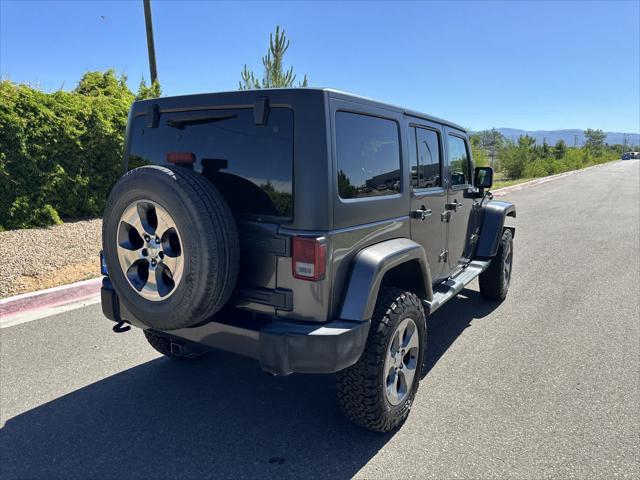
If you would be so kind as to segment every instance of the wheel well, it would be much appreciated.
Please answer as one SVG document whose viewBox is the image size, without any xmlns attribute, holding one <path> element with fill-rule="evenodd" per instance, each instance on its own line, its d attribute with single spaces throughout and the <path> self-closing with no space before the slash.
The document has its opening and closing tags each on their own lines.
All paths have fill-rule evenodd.
<svg viewBox="0 0 640 480">
<path fill-rule="evenodd" d="M 382 281 L 382 285 L 388 287 L 392 286 L 413 292 L 421 299 L 427 299 L 428 297 L 425 287 L 425 283 L 421 267 L 418 260 L 410 260 L 395 267 L 386 272 Z"/>
</svg>

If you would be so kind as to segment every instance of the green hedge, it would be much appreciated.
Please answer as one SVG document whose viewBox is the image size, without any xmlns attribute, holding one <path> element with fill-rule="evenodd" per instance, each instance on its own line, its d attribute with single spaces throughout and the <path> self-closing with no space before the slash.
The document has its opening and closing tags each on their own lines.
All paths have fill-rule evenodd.
<svg viewBox="0 0 640 480">
<path fill-rule="evenodd" d="M 556 174 L 614 160 L 619 157 L 618 151 L 614 148 L 607 146 L 592 148 L 587 147 L 577 148 L 538 146 L 530 145 L 525 142 L 518 143 L 508 143 L 498 148 L 499 169 L 508 179 L 533 178 Z"/>
<path fill-rule="evenodd" d="M 136 97 L 127 86 L 125 77 L 116 75 L 112 69 L 106 72 L 90 72 L 85 74 L 74 91 L 46 93 L 25 85 L 19 85 L 5 80 L 0 83 L 0 229 L 26 228 L 60 223 L 62 218 L 98 217 L 102 215 L 108 192 L 121 173 L 123 143 L 129 107 Z M 159 86 L 147 87 L 142 81 L 138 99 L 159 95 Z"/>
</svg>

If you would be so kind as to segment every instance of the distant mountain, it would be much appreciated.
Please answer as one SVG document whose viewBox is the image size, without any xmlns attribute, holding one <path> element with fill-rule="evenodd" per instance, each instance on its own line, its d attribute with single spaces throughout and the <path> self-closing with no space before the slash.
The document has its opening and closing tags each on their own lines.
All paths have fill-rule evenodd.
<svg viewBox="0 0 640 480">
<path fill-rule="evenodd" d="M 522 135 L 528 135 L 536 139 L 536 144 L 541 145 L 546 137 L 547 144 L 553 145 L 560 139 L 564 140 L 568 146 L 573 146 L 577 139 L 578 145 L 583 145 L 585 140 L 584 131 L 578 129 L 556 130 L 545 131 L 541 130 L 537 131 L 530 131 L 508 128 L 497 128 L 498 131 L 508 139 L 515 141 Z M 640 134 L 635 133 L 605 132 L 607 136 L 605 142 L 611 145 L 618 144 L 624 144 L 624 137 L 627 137 L 626 145 L 640 145 Z"/>
</svg>

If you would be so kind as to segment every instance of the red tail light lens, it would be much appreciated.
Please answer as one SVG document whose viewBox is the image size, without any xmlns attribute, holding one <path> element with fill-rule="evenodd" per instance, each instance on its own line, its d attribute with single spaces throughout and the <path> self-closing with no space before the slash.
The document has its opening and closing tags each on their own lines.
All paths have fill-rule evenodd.
<svg viewBox="0 0 640 480">
<path fill-rule="evenodd" d="M 320 280 L 325 277 L 326 269 L 326 244 L 323 238 L 293 237 L 293 242 L 292 273 L 295 278 L 314 281 Z"/>
<path fill-rule="evenodd" d="M 166 158 L 168 163 L 179 164 L 193 164 L 195 160 L 195 155 L 191 152 L 170 152 L 166 154 Z"/>
</svg>

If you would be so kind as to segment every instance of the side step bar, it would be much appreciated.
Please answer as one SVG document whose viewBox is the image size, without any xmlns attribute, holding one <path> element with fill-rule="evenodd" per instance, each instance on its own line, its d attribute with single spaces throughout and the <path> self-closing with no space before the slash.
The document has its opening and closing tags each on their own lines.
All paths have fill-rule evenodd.
<svg viewBox="0 0 640 480">
<path fill-rule="evenodd" d="M 423 305 L 427 315 L 434 313 L 440 307 L 449 300 L 454 297 L 468 284 L 483 272 L 490 265 L 490 260 L 474 260 L 469 263 L 461 272 L 454 277 L 447 279 L 446 281 L 434 288 L 433 297 L 432 301 L 423 300 Z"/>
</svg>

